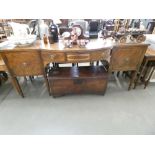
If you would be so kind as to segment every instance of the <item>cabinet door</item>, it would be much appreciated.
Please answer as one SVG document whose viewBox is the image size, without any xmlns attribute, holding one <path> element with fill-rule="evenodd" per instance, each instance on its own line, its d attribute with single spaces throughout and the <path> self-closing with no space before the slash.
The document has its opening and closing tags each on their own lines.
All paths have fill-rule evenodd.
<svg viewBox="0 0 155 155">
<path fill-rule="evenodd" d="M 127 46 L 125 47 L 120 47 L 115 49 L 115 48 L 113 49 L 110 63 L 110 68 L 113 70 L 120 70 L 118 71 L 123 70 L 121 71 L 126 70 L 137 70 L 142 61 L 143 58 L 146 50 L 148 48 L 144 46 L 133 47 Z"/>
</svg>

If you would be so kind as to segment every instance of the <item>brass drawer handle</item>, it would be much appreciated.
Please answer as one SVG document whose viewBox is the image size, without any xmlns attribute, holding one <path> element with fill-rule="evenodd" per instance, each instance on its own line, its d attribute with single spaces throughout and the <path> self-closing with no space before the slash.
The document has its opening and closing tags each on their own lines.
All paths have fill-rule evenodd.
<svg viewBox="0 0 155 155">
<path fill-rule="evenodd" d="M 102 57 L 104 58 L 105 57 L 105 53 L 102 53 Z"/>
<path fill-rule="evenodd" d="M 129 62 L 129 58 L 125 58 L 125 62 Z"/>
<path fill-rule="evenodd" d="M 51 59 L 55 58 L 56 55 L 55 54 L 51 54 L 50 56 L 50 60 Z"/>
<path fill-rule="evenodd" d="M 28 64 L 26 62 L 23 62 L 22 64 L 25 68 Z"/>
</svg>

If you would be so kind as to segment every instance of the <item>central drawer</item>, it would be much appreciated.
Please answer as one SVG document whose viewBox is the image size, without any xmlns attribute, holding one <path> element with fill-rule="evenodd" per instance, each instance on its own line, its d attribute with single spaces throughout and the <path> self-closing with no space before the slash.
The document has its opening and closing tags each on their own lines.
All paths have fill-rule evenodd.
<svg viewBox="0 0 155 155">
<path fill-rule="evenodd" d="M 67 53 L 66 58 L 67 56 L 67 62 L 70 63 L 83 62 L 91 61 L 90 60 L 90 54 L 88 53 Z"/>
</svg>

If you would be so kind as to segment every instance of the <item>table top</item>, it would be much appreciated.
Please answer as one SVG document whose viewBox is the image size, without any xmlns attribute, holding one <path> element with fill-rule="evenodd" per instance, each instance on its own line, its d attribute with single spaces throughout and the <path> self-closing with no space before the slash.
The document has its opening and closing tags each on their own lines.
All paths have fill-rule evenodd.
<svg viewBox="0 0 155 155">
<path fill-rule="evenodd" d="M 3 47 L 0 48 L 0 50 L 7 49 L 43 49 L 64 51 L 76 51 L 93 50 L 109 48 L 112 48 L 115 44 L 116 46 L 119 45 L 117 46 L 126 45 L 131 45 L 136 44 L 138 43 L 133 43 L 129 42 L 131 43 L 122 44 L 114 42 L 114 40 L 110 39 L 103 40 L 102 38 L 97 38 L 99 39 L 91 39 L 88 44 L 84 47 L 79 47 L 78 45 L 74 45 L 70 48 L 66 48 L 64 45 L 62 40 L 58 40 L 60 41 L 58 43 L 50 44 L 49 45 L 49 41 L 47 44 L 44 44 L 43 40 L 38 40 L 34 43 L 30 45 L 26 46 L 17 46 L 13 44 L 7 44 Z M 148 44 L 146 43 L 141 43 L 144 44 Z"/>
<path fill-rule="evenodd" d="M 84 47 L 79 47 L 78 45 L 74 45 L 70 48 L 66 48 L 64 45 L 62 40 L 58 40 L 60 41 L 58 43 L 50 44 L 49 45 L 49 41 L 47 44 L 44 44 L 43 40 L 38 40 L 33 43 L 33 44 L 27 46 L 21 45 L 23 46 L 17 46 L 13 44 L 6 43 L 6 45 L 5 46 L 0 48 L 0 50 L 7 49 L 41 49 L 56 50 L 63 51 L 67 50 L 72 51 L 77 51 L 90 50 L 106 48 L 111 48 L 113 46 L 113 42 L 109 39 L 110 40 L 103 41 L 103 39 L 92 39 L 94 40 L 90 40 L 88 44 Z"/>
<path fill-rule="evenodd" d="M 113 46 L 118 46 L 129 45 L 129 46 L 134 44 L 135 45 L 139 45 L 139 44 L 131 42 L 123 44 L 117 43 L 113 41 L 115 40 L 109 39 L 104 40 L 101 38 L 97 38 L 99 39 L 91 39 L 87 45 L 86 46 L 82 48 L 77 45 L 72 45 L 74 46 L 70 48 L 66 48 L 64 45 L 62 40 L 58 40 L 60 41 L 58 43 L 50 44 L 49 43 L 45 44 L 44 44 L 43 40 L 39 40 L 35 41 L 32 45 L 26 46 L 17 46 L 13 44 L 2 43 L 4 44 L 3 48 L 1 47 L 0 46 L 0 51 L 7 50 L 21 50 L 21 49 L 25 50 L 38 49 L 45 50 L 49 50 L 55 52 L 59 51 L 58 52 L 58 53 L 63 52 L 63 53 L 78 52 L 85 53 L 92 52 L 94 53 L 98 51 L 102 51 L 102 49 L 108 49 L 108 50 L 113 48 Z M 150 57 L 154 59 L 155 57 L 155 51 L 151 49 L 148 49 L 145 55 L 147 57 L 150 59 Z M 146 45 L 147 44 L 148 46 L 148 43 L 144 43 L 146 42 L 140 44 Z"/>
<path fill-rule="evenodd" d="M 148 48 L 146 52 L 145 57 L 149 58 L 153 58 L 155 61 L 155 50 L 150 48 Z"/>
</svg>

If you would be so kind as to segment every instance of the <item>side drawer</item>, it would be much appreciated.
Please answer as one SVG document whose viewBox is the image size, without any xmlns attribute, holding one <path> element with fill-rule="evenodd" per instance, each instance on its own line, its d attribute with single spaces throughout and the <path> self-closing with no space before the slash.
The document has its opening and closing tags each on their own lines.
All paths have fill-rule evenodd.
<svg viewBox="0 0 155 155">
<path fill-rule="evenodd" d="M 101 51 L 91 52 L 91 61 L 105 60 L 109 59 L 110 57 L 110 51 L 108 50 L 104 51 Z"/>
<path fill-rule="evenodd" d="M 57 63 L 61 63 L 65 62 L 65 57 L 64 53 L 60 53 L 48 52 L 44 51 L 43 50 L 42 55 L 43 61 L 45 66 L 46 65 L 49 63 L 56 62 Z"/>
</svg>

